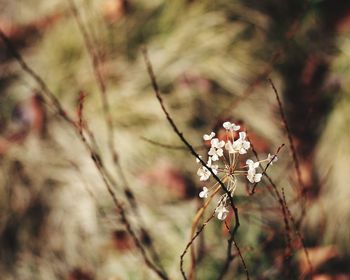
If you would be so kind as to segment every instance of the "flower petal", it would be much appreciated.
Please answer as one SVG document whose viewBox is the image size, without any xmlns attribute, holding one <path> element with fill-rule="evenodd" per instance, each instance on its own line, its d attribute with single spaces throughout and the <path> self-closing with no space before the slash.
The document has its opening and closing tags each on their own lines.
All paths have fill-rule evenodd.
<svg viewBox="0 0 350 280">
<path fill-rule="evenodd" d="M 261 181 L 262 175 L 263 174 L 257 173 L 259 174 L 255 174 L 254 179 L 255 182 L 257 183 Z"/>
<path fill-rule="evenodd" d="M 225 122 L 223 123 L 223 127 L 227 130 L 229 130 L 231 127 L 231 123 L 227 121 L 228 122 Z"/>
</svg>

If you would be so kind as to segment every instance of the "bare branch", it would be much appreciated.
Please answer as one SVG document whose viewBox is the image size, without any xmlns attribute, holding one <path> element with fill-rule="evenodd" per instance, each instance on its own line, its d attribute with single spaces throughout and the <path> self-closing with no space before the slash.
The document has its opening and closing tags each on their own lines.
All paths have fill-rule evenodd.
<svg viewBox="0 0 350 280">
<path fill-rule="evenodd" d="M 183 135 L 183 133 L 179 130 L 174 121 L 171 117 L 164 104 L 159 89 L 150 60 L 149 60 L 146 48 L 143 48 L 142 51 L 147 70 L 150 77 L 154 92 L 165 115 L 174 132 L 177 134 L 180 139 L 185 145 L 193 156 L 198 159 L 203 166 L 208 169 L 216 181 L 217 181 L 228 196 L 235 216 L 235 223 L 234 232 L 236 232 L 239 226 L 239 221 L 238 210 L 236 207 L 231 194 L 228 190 L 224 184 L 208 165 L 204 162 L 198 154 L 193 147 L 186 139 Z"/>
<path fill-rule="evenodd" d="M 235 216 L 235 225 L 231 235 L 234 235 L 238 229 L 240 224 L 239 219 L 238 210 L 231 194 L 228 190 L 225 185 L 220 179 L 213 171 L 201 158 L 190 143 L 186 139 L 183 135 L 183 133 L 179 130 L 174 121 L 165 107 L 163 100 L 160 93 L 159 89 L 153 69 L 147 53 L 147 49 L 143 47 L 142 51 L 144 59 L 147 69 L 152 85 L 155 95 L 159 102 L 160 106 L 173 130 L 177 134 L 180 139 L 185 145 L 193 156 L 198 159 L 203 166 L 208 169 L 214 178 L 220 185 L 229 198 L 230 204 Z M 185 280 L 186 278 L 184 271 L 183 273 L 182 264 L 182 258 L 180 264 L 182 274 Z"/>
<path fill-rule="evenodd" d="M 50 103 L 49 103 L 61 117 L 65 120 L 72 125 L 74 125 L 74 122 L 68 115 L 62 107 L 59 101 L 49 88 L 42 78 L 25 62 L 21 55 L 17 50 L 13 43 L 11 41 L 6 35 L 0 27 L 0 37 L 4 43 L 10 53 L 16 60 L 24 71 L 33 78 L 40 88 L 45 94 L 46 99 L 48 99 Z"/>
<path fill-rule="evenodd" d="M 303 192 L 305 187 L 301 176 L 300 165 L 295 147 L 290 129 L 287 120 L 277 89 L 274 84 L 272 80 L 273 79 L 268 79 L 269 82 L 274 92 L 278 105 L 280 113 L 281 118 L 285 129 L 286 131 L 289 143 L 290 149 L 292 153 L 293 160 L 299 186 L 299 198 L 302 199 L 302 213 L 301 217 L 303 217 L 305 213 L 305 198 L 303 198 Z"/>
<path fill-rule="evenodd" d="M 282 192 L 283 202 L 287 211 L 289 217 L 293 225 L 295 232 L 299 239 L 302 245 L 302 247 L 306 257 L 306 259 L 310 269 L 310 276 L 312 279 L 313 271 L 313 266 L 310 259 L 308 251 L 305 245 L 305 241 L 302 235 L 299 230 L 296 222 L 287 204 L 287 202 L 285 196 L 284 190 L 282 187 Z"/>
<path fill-rule="evenodd" d="M 238 245 L 235 241 L 234 234 L 232 234 L 230 229 L 228 225 L 225 220 L 225 225 L 227 229 L 230 234 L 230 238 L 228 240 L 227 251 L 225 263 L 219 275 L 218 280 L 221 280 L 225 276 L 228 271 L 230 264 L 233 260 L 234 259 L 234 255 L 232 253 L 232 246 L 234 245 L 236 249 L 242 263 L 244 270 L 245 271 L 247 280 L 249 280 L 250 279 L 249 272 L 247 268 L 246 264 L 240 249 Z"/>
<path fill-rule="evenodd" d="M 153 145 L 161 147 L 166 149 L 173 150 L 185 150 L 187 153 L 188 148 L 185 146 L 179 146 L 166 144 L 155 141 L 142 136 L 140 138 L 144 141 L 145 141 Z M 198 150 L 199 149 L 203 149 L 207 148 L 203 145 L 195 147 L 194 148 Z"/>
<path fill-rule="evenodd" d="M 274 160 L 277 156 L 280 151 L 284 146 L 286 144 L 281 144 L 278 148 L 275 154 L 274 155 L 263 170 L 262 175 L 266 175 L 266 172 L 269 167 Z M 256 187 L 258 183 L 256 183 L 253 185 L 252 192 L 251 190 L 250 195 L 253 195 L 255 192 Z M 257 155 L 255 151 L 255 155 L 257 158 Z"/>
<path fill-rule="evenodd" d="M 183 265 L 184 257 L 186 254 L 188 250 L 192 245 L 196 238 L 198 237 L 205 227 L 215 215 L 215 210 L 210 217 L 205 221 L 193 236 L 189 242 L 187 244 L 184 251 L 183 252 L 180 257 L 180 268 L 183 278 L 183 279 L 187 280 L 187 277 L 185 272 L 183 268 Z"/>
<path fill-rule="evenodd" d="M 127 231 L 131 236 L 140 252 L 146 265 L 162 279 L 165 280 L 169 279 L 167 275 L 156 266 L 149 258 L 141 242 L 135 233 L 126 215 L 123 205 L 118 199 L 106 175 L 106 169 L 100 156 L 95 151 L 85 138 L 84 133 L 80 133 L 74 121 L 67 115 L 58 99 L 54 95 L 44 81 L 24 60 L 13 44 L 7 37 L 4 32 L 0 29 L 0 37 L 5 44 L 8 50 L 20 65 L 24 71 L 36 81 L 44 94 L 44 97 L 48 98 L 55 110 L 73 129 L 78 135 L 85 147 L 89 151 L 91 159 L 92 159 L 103 181 L 105 186 L 121 216 L 121 220 Z"/>
<path fill-rule="evenodd" d="M 144 225 L 139 212 L 139 208 L 134 194 L 128 183 L 125 173 L 120 163 L 118 154 L 115 145 L 113 122 L 107 92 L 107 86 L 100 69 L 101 60 L 98 52 L 94 44 L 92 37 L 84 23 L 75 4 L 74 0 L 68 0 L 72 13 L 84 40 L 85 46 L 90 58 L 96 82 L 97 82 L 101 97 L 107 131 L 107 135 L 108 147 L 111 154 L 113 162 L 120 177 L 124 185 L 123 190 L 128 202 L 130 205 L 132 210 L 137 217 L 139 222 L 142 226 L 141 231 L 150 239 L 149 248 L 153 256 L 161 266 L 158 254 L 153 246 L 153 241 L 149 233 Z M 113 176 L 109 176 L 111 180 Z"/>
<path fill-rule="evenodd" d="M 286 245 L 287 243 L 285 258 L 289 265 L 290 258 L 290 255 L 292 251 L 292 243 L 290 226 L 289 224 L 287 212 L 286 205 L 283 201 L 282 197 L 278 189 L 276 184 L 272 181 L 271 177 L 266 173 L 267 168 L 269 165 L 273 160 L 273 158 L 272 158 L 267 166 L 263 169 L 260 167 L 263 171 L 263 173 L 270 183 L 274 194 L 274 198 L 276 199 L 279 204 L 283 219 L 285 228 L 285 235 Z M 252 150 L 257 160 L 259 160 L 258 154 L 257 153 L 252 142 L 251 143 Z M 279 151 L 284 145 L 283 143 L 278 149 L 276 154 L 276 156 Z M 252 195 L 256 192 L 251 191 L 251 195 Z"/>
</svg>

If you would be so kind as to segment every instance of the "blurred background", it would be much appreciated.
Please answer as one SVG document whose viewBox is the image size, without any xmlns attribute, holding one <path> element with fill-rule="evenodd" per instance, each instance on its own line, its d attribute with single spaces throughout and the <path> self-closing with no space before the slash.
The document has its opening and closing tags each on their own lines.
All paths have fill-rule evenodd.
<svg viewBox="0 0 350 280">
<path fill-rule="evenodd" d="M 62 118 L 48 101 L 44 88 L 18 64 L 14 51 L 22 56 L 27 65 L 41 78 L 71 118 L 78 121 L 83 104 L 84 126 L 91 144 L 111 176 L 113 190 L 124 207 L 126 215 L 147 253 L 166 272 L 170 279 L 182 279 L 179 267 L 181 253 L 190 239 L 191 225 L 196 212 L 203 202 L 197 198 L 202 185 L 196 174 L 198 165 L 168 124 L 153 92 L 141 51 L 141 46 L 146 46 L 167 108 L 180 130 L 201 155 L 205 156 L 207 147 L 203 146 L 202 135 L 211 131 L 219 132 L 222 122 L 229 120 L 240 124 L 246 130 L 255 149 L 262 158 L 284 143 L 277 162 L 268 171 L 281 193 L 283 188 L 290 211 L 296 222 L 296 231 L 289 216 L 291 245 L 287 246 L 285 238 L 285 225 L 278 201 L 269 191 L 269 182 L 265 179 L 258 186 L 255 196 L 248 195 L 246 183 L 240 181 L 235 198 L 240 215 L 241 225 L 235 238 L 239 246 L 251 279 L 350 279 L 350 93 L 350 2 L 346 0 L 216 0 L 172 0 L 59 0 L 0 0 L 0 29 L 2 34 L 0 44 L 0 279 L 59 279 L 80 280 L 103 279 L 160 279 L 145 263 L 138 247 L 128 232 L 87 149 L 75 129 Z M 225 263 L 228 234 L 222 222 L 215 219 L 208 224 L 195 244 L 199 257 L 197 261 L 197 279 L 217 279 Z M 279 106 L 268 79 L 272 79 L 280 95 L 297 155 L 300 174 L 298 178 Z M 237 253 L 233 247 L 234 258 L 223 279 L 246 279 L 246 274 Z M 304 253 L 306 247 L 313 269 L 309 266 Z M 189 254 L 185 256 L 185 268 L 187 272 L 190 260 Z M 207 215 L 216 207 L 212 204 Z"/>
</svg>

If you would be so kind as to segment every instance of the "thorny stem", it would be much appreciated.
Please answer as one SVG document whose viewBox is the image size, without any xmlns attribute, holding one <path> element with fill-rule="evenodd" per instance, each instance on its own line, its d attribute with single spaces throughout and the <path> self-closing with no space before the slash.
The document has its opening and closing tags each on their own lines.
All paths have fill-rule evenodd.
<svg viewBox="0 0 350 280">
<path fill-rule="evenodd" d="M 102 105 L 104 113 L 105 121 L 107 128 L 107 135 L 108 147 L 112 156 L 112 159 L 118 173 L 124 185 L 124 193 L 131 208 L 139 219 L 139 223 L 143 224 L 139 211 L 138 205 L 135 196 L 130 188 L 124 172 L 119 160 L 118 154 L 115 145 L 114 133 L 113 124 L 113 120 L 108 99 L 107 92 L 107 87 L 100 69 L 100 63 L 101 65 L 100 57 L 92 39 L 80 15 L 77 7 L 74 0 L 68 0 L 70 7 L 79 29 L 81 33 L 88 53 L 91 60 L 92 67 L 94 72 L 94 76 L 101 94 Z M 143 225 L 141 227 L 141 231 L 146 234 L 150 241 L 149 248 L 153 256 L 161 267 L 161 263 L 158 254 L 153 246 L 153 242 L 151 236 Z"/>
<path fill-rule="evenodd" d="M 239 219 L 238 210 L 231 194 L 224 184 L 208 165 L 203 161 L 190 143 L 186 139 L 180 131 L 171 117 L 165 106 L 163 102 L 152 66 L 147 53 L 147 49 L 144 47 L 142 50 L 143 56 L 152 85 L 155 95 L 159 102 L 160 106 L 173 130 L 177 134 L 180 139 L 187 147 L 193 156 L 196 157 L 203 166 L 208 169 L 215 179 L 220 185 L 229 198 L 230 204 L 233 210 L 235 218 L 235 225 L 232 234 L 235 234 L 238 229 L 240 224 Z"/>
<path fill-rule="evenodd" d="M 44 94 L 44 97 L 48 98 L 57 114 L 65 120 L 74 130 L 78 135 L 84 145 L 89 152 L 92 159 L 103 181 L 105 186 L 120 214 L 122 223 L 123 223 L 127 231 L 131 236 L 141 254 L 146 265 L 159 276 L 162 280 L 169 280 L 168 276 L 157 267 L 149 258 L 139 239 L 136 235 L 127 217 L 124 209 L 122 203 L 118 200 L 116 195 L 107 178 L 104 165 L 99 155 L 94 150 L 88 142 L 83 133 L 80 133 L 75 123 L 67 114 L 62 107 L 61 104 L 43 80 L 24 60 L 16 48 L 0 28 L 0 37 L 11 54 L 21 66 L 24 71 L 36 81 Z"/>
</svg>

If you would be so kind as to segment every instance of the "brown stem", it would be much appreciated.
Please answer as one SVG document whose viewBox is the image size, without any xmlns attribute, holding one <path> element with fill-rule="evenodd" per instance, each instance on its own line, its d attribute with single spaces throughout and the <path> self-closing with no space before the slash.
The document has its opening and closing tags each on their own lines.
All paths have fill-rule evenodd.
<svg viewBox="0 0 350 280">
<path fill-rule="evenodd" d="M 198 237 L 205 227 L 210 221 L 214 216 L 215 214 L 215 210 L 212 214 L 202 225 L 193 236 L 189 242 L 187 244 L 184 251 L 183 252 L 180 257 L 180 268 L 183 278 L 183 279 L 187 280 L 187 277 L 185 272 L 183 268 L 183 265 L 184 257 L 186 254 L 188 250 L 191 246 L 197 237 Z"/>
<path fill-rule="evenodd" d="M 287 211 L 289 217 L 293 225 L 295 232 L 299 239 L 302 245 L 303 250 L 306 257 L 307 262 L 309 266 L 310 272 L 310 276 L 312 279 L 313 271 L 313 266 L 310 259 L 308 251 L 305 245 L 305 241 L 297 226 L 297 224 L 287 204 L 287 202 L 285 196 L 284 189 L 282 189 L 282 192 L 283 202 Z"/>
<path fill-rule="evenodd" d="M 220 186 L 218 186 L 213 192 L 202 207 L 198 210 L 193 221 L 192 225 L 191 234 L 191 238 L 194 236 L 195 232 L 196 229 L 200 220 L 204 214 L 205 211 L 214 197 L 218 192 L 220 190 Z M 191 247 L 191 263 L 190 274 L 189 279 L 193 279 L 195 274 L 196 259 L 195 252 L 193 247 Z M 180 262 L 180 267 L 182 264 L 182 262 Z M 224 182 L 227 177 L 222 181 Z"/>
<path fill-rule="evenodd" d="M 173 130 L 178 136 L 188 149 L 193 156 L 197 158 L 202 165 L 209 170 L 214 179 L 218 182 L 229 198 L 230 204 L 233 210 L 235 218 L 235 225 L 232 234 L 235 234 L 238 229 L 240 224 L 239 219 L 238 210 L 231 194 L 228 190 L 224 184 L 208 165 L 204 162 L 198 154 L 193 147 L 186 139 L 183 135 L 183 133 L 179 130 L 174 121 L 165 107 L 163 100 L 160 93 L 159 89 L 153 69 L 147 53 L 147 49 L 142 47 L 142 52 L 147 69 L 152 85 L 155 95 L 158 100 L 162 110 L 166 117 Z"/>
<path fill-rule="evenodd" d="M 167 149 L 172 150 L 185 150 L 187 153 L 188 148 L 186 146 L 182 146 L 172 145 L 162 143 L 149 139 L 145 137 L 142 136 L 139 138 L 146 142 L 151 144 L 157 146 Z M 203 145 L 195 147 L 194 148 L 198 150 L 199 149 L 205 149 L 207 148 Z"/>
<path fill-rule="evenodd" d="M 130 205 L 132 210 L 138 218 L 139 222 L 142 226 L 141 231 L 146 234 L 150 241 L 149 248 L 153 256 L 161 267 L 160 259 L 153 245 L 153 242 L 151 236 L 143 224 L 135 196 L 127 181 L 125 173 L 120 163 L 118 153 L 115 144 L 113 122 L 107 92 L 107 87 L 100 69 L 101 60 L 98 52 L 94 44 L 92 37 L 84 23 L 76 6 L 74 0 L 68 0 L 72 13 L 81 33 L 88 53 L 91 61 L 95 79 L 97 83 L 100 93 L 106 126 L 107 126 L 107 135 L 108 147 L 112 157 L 113 163 L 124 185 L 123 189 L 128 202 Z"/>
<path fill-rule="evenodd" d="M 299 198 L 301 201 L 302 211 L 301 216 L 301 220 L 305 215 L 306 210 L 305 207 L 305 203 L 306 201 L 303 195 L 304 189 L 305 188 L 302 180 L 300 166 L 296 150 L 288 123 L 286 117 L 277 89 L 274 84 L 272 80 L 273 79 L 268 79 L 269 82 L 274 92 L 278 105 L 281 118 L 288 138 L 290 149 L 292 153 L 293 160 L 299 186 Z"/>
<path fill-rule="evenodd" d="M 80 133 L 74 121 L 66 113 L 58 100 L 43 80 L 24 60 L 13 44 L 7 37 L 4 32 L 0 28 L 0 37 L 5 44 L 8 50 L 20 65 L 24 71 L 36 81 L 44 94 L 44 95 L 51 103 L 55 110 L 74 130 L 78 135 L 84 145 L 89 152 L 92 159 L 103 181 L 105 186 L 120 214 L 122 223 L 123 223 L 127 231 L 131 236 L 140 252 L 146 265 L 162 279 L 165 280 L 169 279 L 167 275 L 156 266 L 149 258 L 139 239 L 136 235 L 127 217 L 122 204 L 118 199 L 106 175 L 105 167 L 100 156 L 95 151 L 85 138 L 84 133 Z"/>
<path fill-rule="evenodd" d="M 263 170 L 262 173 L 262 175 L 266 175 L 266 172 L 269 167 L 274 160 L 277 156 L 280 151 L 284 146 L 284 144 L 281 144 L 278 148 L 275 154 L 274 155 Z M 252 192 L 251 190 L 250 195 L 253 195 L 255 192 L 256 187 L 258 183 L 256 183 L 253 185 Z"/>
<path fill-rule="evenodd" d="M 260 167 L 263 171 L 263 175 L 267 178 L 271 185 L 273 192 L 275 196 L 274 197 L 280 205 L 280 209 L 282 214 L 285 228 L 285 238 L 287 247 L 286 248 L 285 258 L 288 263 L 288 269 L 292 269 L 290 267 L 290 255 L 292 251 L 292 243 L 290 226 L 289 224 L 287 212 L 286 205 L 283 201 L 282 197 L 276 185 L 272 180 L 270 176 L 266 173 L 267 167 L 269 166 L 268 164 L 264 170 Z M 257 160 L 259 160 L 258 154 L 257 153 L 252 142 L 251 143 L 252 150 Z M 278 148 L 276 155 L 283 146 L 284 144 Z M 252 195 L 256 192 L 251 192 L 251 196 Z M 273 160 L 273 159 L 268 163 L 270 164 Z"/>
<path fill-rule="evenodd" d="M 238 245 L 235 241 L 234 234 L 233 235 L 228 225 L 225 220 L 225 225 L 227 229 L 230 234 L 230 238 L 228 240 L 227 250 L 225 263 L 218 277 L 218 280 L 221 280 L 225 276 L 228 271 L 230 264 L 233 260 L 234 259 L 234 255 L 232 253 L 232 246 L 234 245 L 237 251 L 243 266 L 244 270 L 245 271 L 247 280 L 249 280 L 250 279 L 249 272 L 247 268 L 246 264 L 240 249 Z"/>
</svg>

